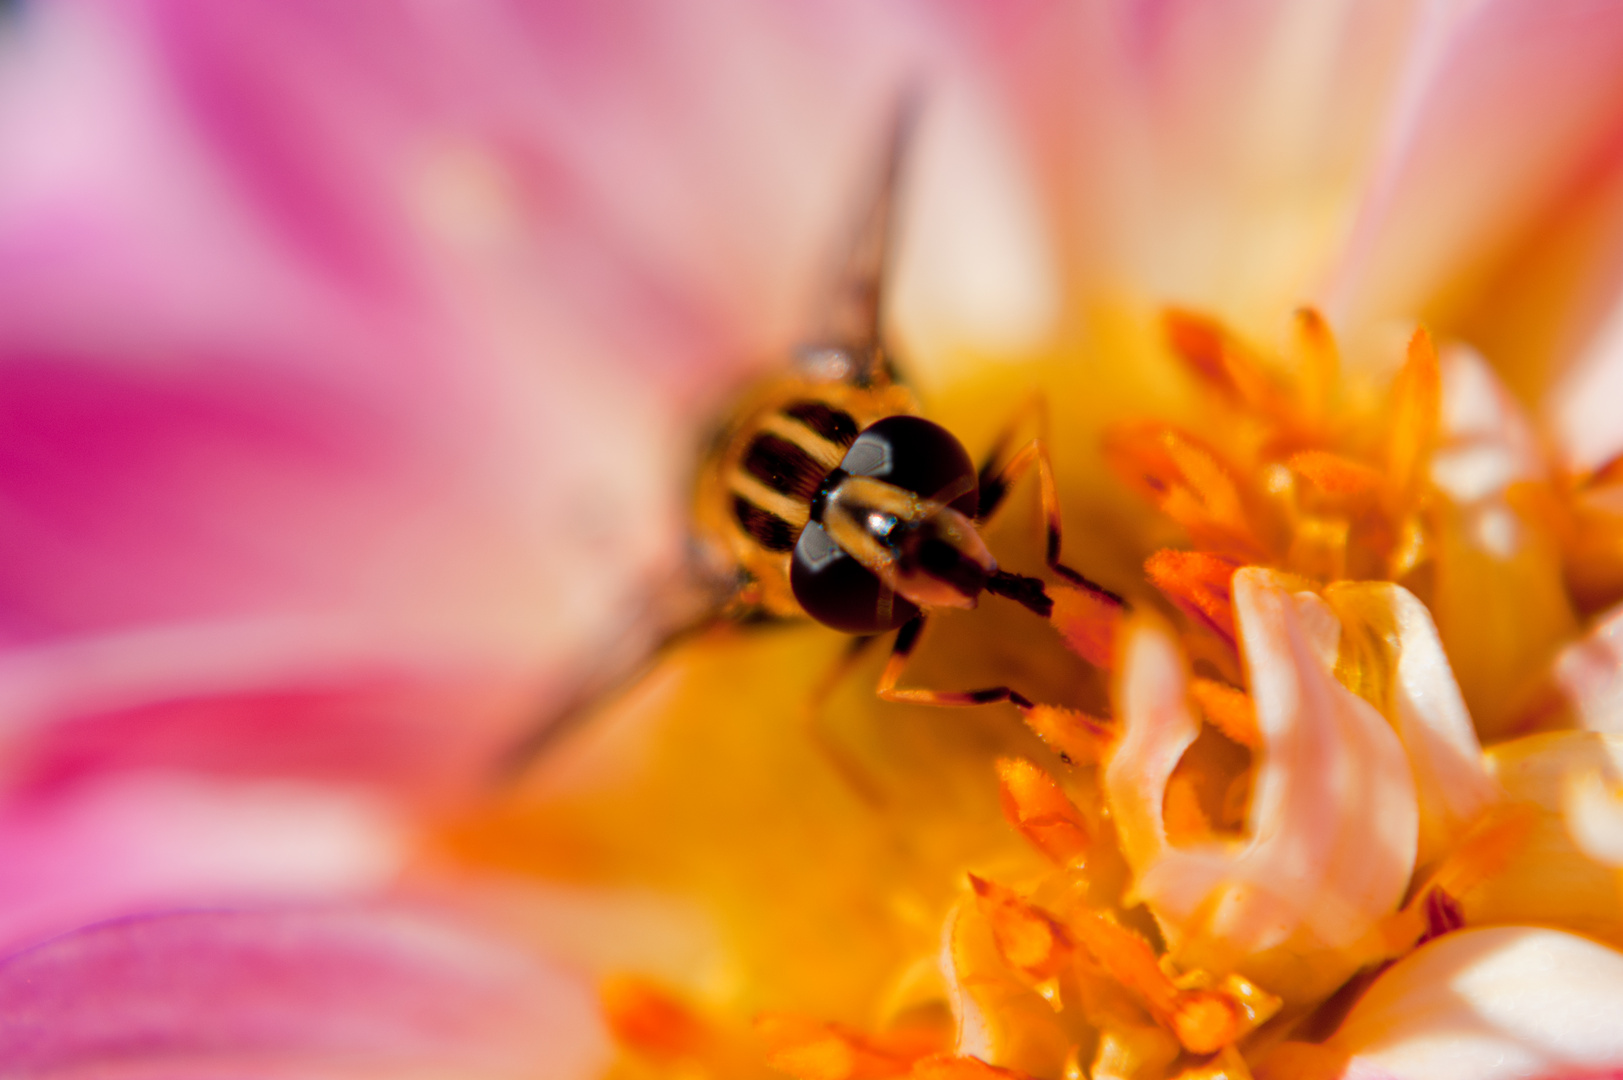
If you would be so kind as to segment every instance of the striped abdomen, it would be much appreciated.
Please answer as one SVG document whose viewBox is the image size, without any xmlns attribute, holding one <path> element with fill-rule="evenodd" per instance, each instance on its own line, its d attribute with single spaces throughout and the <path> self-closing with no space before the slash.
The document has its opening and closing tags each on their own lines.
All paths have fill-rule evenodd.
<svg viewBox="0 0 1623 1080">
<path fill-rule="evenodd" d="M 860 430 L 852 415 L 824 402 L 809 399 L 795 401 L 766 414 L 747 442 L 726 480 L 731 497 L 731 513 L 743 531 L 755 543 L 769 552 L 789 552 L 810 517 L 810 502 L 825 478 L 836 467 Z"/>
</svg>

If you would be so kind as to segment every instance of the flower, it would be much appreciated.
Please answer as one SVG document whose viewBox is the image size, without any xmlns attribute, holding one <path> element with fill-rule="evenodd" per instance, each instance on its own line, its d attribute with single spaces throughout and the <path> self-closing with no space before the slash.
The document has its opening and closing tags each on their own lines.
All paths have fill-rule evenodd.
<svg viewBox="0 0 1623 1080">
<path fill-rule="evenodd" d="M 0 233 L 7 512 L 15 523 L 1 680 L 14 718 L 1 837 L 26 885 L 6 908 L 4 1055 L 27 1069 L 320 1068 L 582 1076 L 612 1069 L 854 1076 L 1576 1075 L 1617 1068 L 1619 805 L 1614 783 L 1617 423 L 1599 406 L 1618 368 L 1610 325 L 1622 17 L 1590 4 L 937 7 L 881 16 L 854 4 L 767 15 L 718 1 L 682 15 L 555 4 L 313 10 L 157 1 L 26 7 L 9 28 L 0 120 Z M 791 342 L 883 103 L 921 66 L 934 79 L 895 285 L 895 328 L 933 413 L 978 450 L 1034 386 L 1048 398 L 1069 561 L 1131 598 L 1125 620 L 1061 587 L 1053 624 L 996 605 L 940 618 L 906 679 L 919 685 L 1016 684 L 1040 705 L 953 714 L 877 703 L 860 673 L 835 687 L 818 740 L 796 718 L 840 641 L 815 626 L 694 639 L 505 791 L 481 783 L 536 701 L 560 702 L 616 636 L 637 652 L 637 600 L 678 561 L 678 448 L 733 374 Z M 1018 492 L 987 538 L 1006 566 L 1042 567 Z M 873 775 L 865 793 L 833 754 Z"/>
</svg>

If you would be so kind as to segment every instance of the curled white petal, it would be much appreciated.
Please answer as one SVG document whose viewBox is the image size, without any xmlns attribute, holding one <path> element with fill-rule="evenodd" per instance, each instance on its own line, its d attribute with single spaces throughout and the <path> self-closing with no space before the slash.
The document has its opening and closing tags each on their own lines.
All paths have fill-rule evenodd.
<svg viewBox="0 0 1623 1080">
<path fill-rule="evenodd" d="M 1136 874 L 1142 874 L 1167 852 L 1168 842 L 1161 811 L 1166 785 L 1183 754 L 1199 734 L 1199 721 L 1187 706 L 1188 673 L 1173 636 L 1165 628 L 1142 619 L 1129 626 L 1122 655 L 1119 685 L 1119 710 L 1125 721 L 1120 739 L 1105 769 L 1104 780 L 1126 855 Z"/>
<path fill-rule="evenodd" d="M 1390 686 L 1390 719 L 1406 751 L 1415 780 L 1420 813 L 1420 859 L 1425 862 L 1438 853 L 1498 797 L 1496 788 L 1488 773 L 1478 738 L 1430 612 L 1412 593 L 1402 587 L 1384 583 L 1361 583 L 1350 586 L 1333 586 L 1326 592 L 1332 604 L 1355 594 L 1374 601 L 1391 625 L 1380 627 L 1397 656 Z"/>
<path fill-rule="evenodd" d="M 1143 684 L 1165 670 L 1166 635 L 1140 625 L 1128 641 L 1121 698 L 1124 738 L 1105 774 L 1106 789 L 1136 871 L 1136 889 L 1160 920 L 1175 954 L 1212 968 L 1262 965 L 1276 980 L 1270 988 L 1289 997 L 1308 997 L 1332 988 L 1357 963 L 1347 951 L 1400 901 L 1416 856 L 1418 813 L 1413 779 L 1399 739 L 1374 708 L 1336 682 L 1326 656 L 1333 656 L 1336 621 L 1317 596 L 1291 594 L 1267 571 L 1246 568 L 1235 575 L 1232 592 L 1262 744 L 1244 842 L 1177 849 L 1167 846 L 1158 825 L 1168 768 L 1146 744 L 1169 730 L 1182 737 L 1185 720 L 1169 699 L 1180 683 Z M 1257 958 L 1276 949 L 1273 961 Z"/>
</svg>

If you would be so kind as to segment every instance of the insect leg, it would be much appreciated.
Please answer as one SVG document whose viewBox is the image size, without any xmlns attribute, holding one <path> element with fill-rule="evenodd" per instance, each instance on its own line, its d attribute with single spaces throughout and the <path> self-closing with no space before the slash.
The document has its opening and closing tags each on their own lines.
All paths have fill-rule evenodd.
<svg viewBox="0 0 1623 1080">
<path fill-rule="evenodd" d="M 883 792 L 878 782 L 826 725 L 826 707 L 830 698 L 841 683 L 845 681 L 880 637 L 876 634 L 853 637 L 813 687 L 806 702 L 805 725 L 809 737 L 831 766 L 860 798 L 874 808 L 880 808 L 884 802 Z"/>
<path fill-rule="evenodd" d="M 1056 573 L 1071 583 L 1118 605 L 1123 603 L 1122 598 L 1061 562 L 1063 527 L 1054 473 L 1048 449 L 1048 413 L 1045 397 L 1035 395 L 1020 407 L 993 445 L 980 469 L 979 480 L 981 494 L 977 517 L 984 522 L 999 509 L 1009 489 L 1035 465 L 1037 470 L 1041 504 L 1046 530 L 1045 563 Z M 1011 453 L 1009 449 L 1018 430 L 1034 416 L 1039 433 Z"/>
<path fill-rule="evenodd" d="M 938 691 L 919 688 L 900 688 L 896 685 L 918 643 L 927 620 L 923 614 L 903 626 L 898 633 L 892 652 L 876 688 L 880 699 L 893 702 L 932 705 L 944 707 L 963 707 L 1007 701 L 1028 710 L 1034 703 L 1008 686 L 997 686 L 965 691 Z"/>
</svg>

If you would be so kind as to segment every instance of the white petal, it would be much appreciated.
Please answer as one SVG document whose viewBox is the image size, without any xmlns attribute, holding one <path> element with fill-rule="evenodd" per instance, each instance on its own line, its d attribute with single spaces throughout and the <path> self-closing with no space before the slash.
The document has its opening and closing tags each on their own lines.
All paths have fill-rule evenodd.
<svg viewBox="0 0 1623 1080">
<path fill-rule="evenodd" d="M 1166 853 L 1167 837 L 1161 811 L 1166 786 L 1181 757 L 1199 734 L 1200 725 L 1187 703 L 1188 676 L 1185 663 L 1168 628 L 1141 616 L 1131 623 L 1125 633 L 1118 685 L 1118 706 L 1124 728 L 1105 769 L 1104 782 L 1124 851 L 1136 874 L 1141 875 Z"/>
<path fill-rule="evenodd" d="M 1421 862 L 1429 861 L 1496 798 L 1496 789 L 1488 774 L 1475 730 L 1429 611 L 1412 593 L 1402 587 L 1381 582 L 1330 587 L 1326 594 L 1332 604 L 1356 598 L 1374 602 L 1391 620 L 1390 626 L 1370 627 L 1390 639 L 1397 658 L 1390 688 L 1391 721 L 1406 750 L 1415 781 L 1421 820 Z M 1349 615 L 1358 610 L 1348 603 Z"/>
<path fill-rule="evenodd" d="M 1580 850 L 1595 861 L 1614 866 L 1623 866 L 1623 797 L 1615 783 L 1610 783 L 1598 772 L 1588 772 L 1569 779 L 1563 802 L 1563 807 L 1569 831 Z"/>
<path fill-rule="evenodd" d="M 1572 707 L 1581 728 L 1593 731 L 1623 731 L 1623 606 L 1612 610 L 1599 620 L 1583 639 L 1568 646 L 1559 654 L 1553 666 L 1555 683 Z"/>
<path fill-rule="evenodd" d="M 1405 1080 L 1496 1080 L 1514 1078 L 1573 1076 L 1593 1070 L 1623 1068 L 1623 954 L 1586 939 L 1559 931 L 1527 927 L 1493 927 L 1444 935 L 1401 961 L 1375 981 L 1329 1044 L 1354 1056 L 1347 1077 L 1389 1075 Z"/>
<path fill-rule="evenodd" d="M 1341 686 L 1332 673 L 1336 621 L 1313 594 L 1290 595 L 1267 570 L 1244 569 L 1234 576 L 1235 607 L 1263 744 L 1244 844 L 1167 850 L 1139 865 L 1137 889 L 1161 922 L 1174 952 L 1187 962 L 1219 970 L 1241 965 L 1286 998 L 1307 998 L 1329 991 L 1358 964 L 1348 950 L 1400 901 L 1416 856 L 1418 816 L 1414 783 L 1399 739 L 1372 706 Z M 1140 822 L 1158 817 L 1165 784 L 1134 784 L 1126 765 L 1112 760 L 1105 786 L 1118 820 Z M 1139 688 L 1121 698 L 1125 748 L 1181 721 L 1168 700 Z M 1145 701 L 1154 701 L 1161 712 L 1146 712 Z"/>
</svg>

